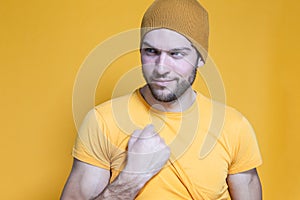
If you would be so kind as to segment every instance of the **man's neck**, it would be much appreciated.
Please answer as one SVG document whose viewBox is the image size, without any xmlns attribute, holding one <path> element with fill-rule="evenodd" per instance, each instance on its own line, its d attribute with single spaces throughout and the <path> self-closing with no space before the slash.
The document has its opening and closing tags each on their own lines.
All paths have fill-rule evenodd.
<svg viewBox="0 0 300 200">
<path fill-rule="evenodd" d="M 196 94 L 191 87 L 187 90 L 186 90 L 184 94 L 182 95 L 177 99 L 173 101 L 169 102 L 165 102 L 159 101 L 153 97 L 153 96 L 148 86 L 149 85 L 146 85 L 140 89 L 140 92 L 143 97 L 148 104 L 153 108 L 164 112 L 182 112 L 186 110 L 192 106 L 196 98 Z"/>
</svg>

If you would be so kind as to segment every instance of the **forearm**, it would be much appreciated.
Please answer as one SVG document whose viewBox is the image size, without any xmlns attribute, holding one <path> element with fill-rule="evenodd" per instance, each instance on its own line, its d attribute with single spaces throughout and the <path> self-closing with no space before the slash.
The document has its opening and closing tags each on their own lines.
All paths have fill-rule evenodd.
<svg viewBox="0 0 300 200">
<path fill-rule="evenodd" d="M 113 200 L 131 200 L 135 199 L 135 198 L 139 192 L 143 187 L 148 180 L 145 176 L 140 176 L 127 174 L 121 172 L 121 174 L 110 184 L 95 198 L 92 200 L 106 200 L 104 199 Z"/>
</svg>

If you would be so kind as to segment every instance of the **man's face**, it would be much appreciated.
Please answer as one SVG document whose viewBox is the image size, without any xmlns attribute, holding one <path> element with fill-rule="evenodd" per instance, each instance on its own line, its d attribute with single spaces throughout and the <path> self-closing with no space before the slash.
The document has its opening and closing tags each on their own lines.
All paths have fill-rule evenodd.
<svg viewBox="0 0 300 200">
<path fill-rule="evenodd" d="M 175 100 L 184 94 L 194 81 L 196 76 L 197 66 L 205 64 L 200 59 L 195 49 L 192 45 L 191 42 L 182 35 L 174 31 L 166 29 L 157 29 L 149 32 L 145 35 L 141 45 L 141 58 L 143 67 L 142 68 L 144 77 L 155 99 L 164 102 L 170 102 Z"/>
</svg>

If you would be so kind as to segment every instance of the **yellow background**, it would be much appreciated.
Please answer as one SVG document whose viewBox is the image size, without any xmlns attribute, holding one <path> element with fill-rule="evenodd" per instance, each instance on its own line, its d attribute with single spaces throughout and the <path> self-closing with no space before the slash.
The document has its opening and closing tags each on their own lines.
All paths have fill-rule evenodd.
<svg viewBox="0 0 300 200">
<path fill-rule="evenodd" d="M 76 133 L 72 113 L 72 91 L 77 72 L 84 59 L 95 46 L 110 36 L 129 29 L 138 27 L 142 15 L 153 0 L 122 0 L 50 1 L 30 0 L 26 1 L 0 0 L 0 77 L 1 132 L 0 147 L 1 199 L 24 199 L 37 200 L 58 199 L 71 167 L 72 160 L 71 151 Z M 300 139 L 298 126 L 300 122 L 300 89 L 299 80 L 300 70 L 298 63 L 300 48 L 300 32 L 299 19 L 300 2 L 296 0 L 254 0 L 250 1 L 240 0 L 202 0 L 203 5 L 208 9 L 210 16 L 210 54 L 221 72 L 225 85 L 228 104 L 237 108 L 250 120 L 256 131 L 264 162 L 259 170 L 264 192 L 264 199 L 300 199 L 300 168 L 299 153 Z M 139 59 L 136 54 L 128 59 L 120 60 L 114 69 L 116 77 L 108 76 L 101 79 L 96 101 L 100 102 L 110 98 L 112 86 L 121 74 L 117 67 L 130 67 L 138 64 Z"/>
</svg>

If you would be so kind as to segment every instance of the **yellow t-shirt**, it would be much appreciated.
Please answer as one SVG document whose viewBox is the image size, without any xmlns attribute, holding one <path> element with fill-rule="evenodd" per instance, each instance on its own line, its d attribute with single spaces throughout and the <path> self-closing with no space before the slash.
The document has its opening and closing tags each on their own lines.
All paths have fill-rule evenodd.
<svg viewBox="0 0 300 200">
<path fill-rule="evenodd" d="M 111 183 L 124 167 L 126 160 L 126 148 L 131 133 L 137 128 L 141 129 L 150 123 L 154 124 L 155 128 L 171 149 L 171 158 L 163 169 L 147 183 L 135 199 L 170 199 L 174 200 L 191 199 L 230 199 L 226 179 L 227 175 L 246 171 L 259 166 L 262 162 L 254 131 L 245 117 L 232 108 L 213 101 L 199 93 L 195 102 L 189 109 L 183 112 L 163 112 L 149 107 L 137 89 L 133 94 L 111 100 L 96 107 L 89 112 L 81 125 L 73 150 L 73 156 L 81 161 L 112 171 Z"/>
</svg>

